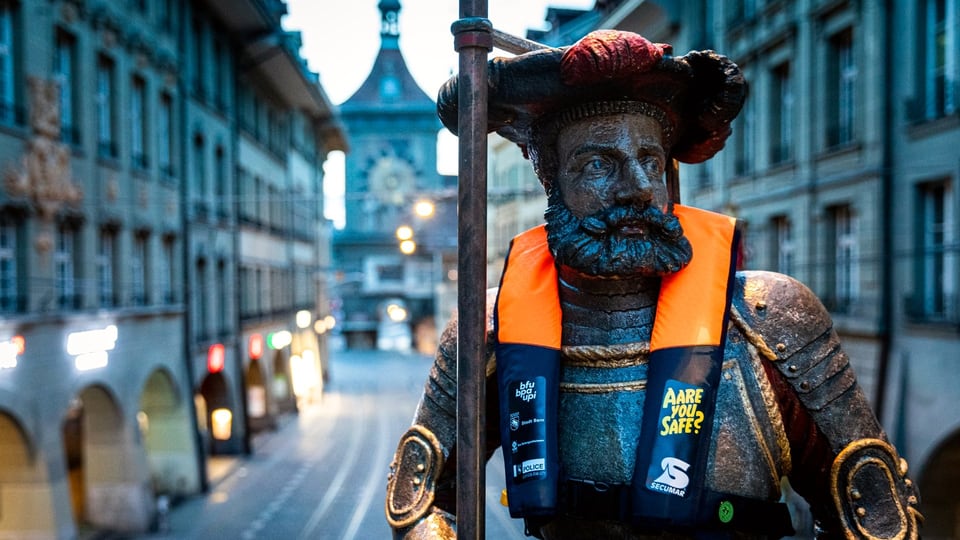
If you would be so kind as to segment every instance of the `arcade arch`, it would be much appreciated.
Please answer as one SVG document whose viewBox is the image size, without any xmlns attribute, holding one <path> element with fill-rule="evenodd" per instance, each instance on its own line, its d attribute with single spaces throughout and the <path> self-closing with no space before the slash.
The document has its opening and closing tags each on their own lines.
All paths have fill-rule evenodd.
<svg viewBox="0 0 960 540">
<path fill-rule="evenodd" d="M 155 495 L 181 496 L 199 491 L 199 473 L 195 447 L 196 441 L 193 435 L 189 403 L 177 390 L 172 376 L 164 369 L 158 369 L 149 376 L 144 385 L 141 395 L 137 420 L 148 462 L 152 487 Z"/>
<path fill-rule="evenodd" d="M 145 454 L 133 433 L 133 422 L 125 423 L 121 409 L 112 393 L 105 386 L 91 385 L 80 391 L 70 404 L 64 416 L 62 427 L 63 442 L 72 509 L 75 521 L 79 524 L 119 531 L 142 531 L 147 529 L 153 517 L 154 501 L 148 475 Z"/>
<path fill-rule="evenodd" d="M 957 487 L 960 483 L 960 429 L 944 440 L 931 454 L 919 480 L 919 489 L 921 497 L 920 509 L 925 517 L 922 531 L 923 537 L 929 539 L 943 539 L 960 538 L 960 503 L 957 496 Z"/>
<path fill-rule="evenodd" d="M 0 537 L 21 538 L 53 534 L 55 524 L 52 493 L 44 469 L 42 461 L 36 458 L 36 450 L 25 431 L 15 417 L 0 409 Z"/>
</svg>

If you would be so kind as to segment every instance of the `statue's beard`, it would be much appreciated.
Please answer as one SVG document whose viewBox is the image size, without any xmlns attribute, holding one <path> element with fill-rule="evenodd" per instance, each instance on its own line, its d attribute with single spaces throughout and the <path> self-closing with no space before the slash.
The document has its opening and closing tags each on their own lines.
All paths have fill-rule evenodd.
<svg viewBox="0 0 960 540">
<path fill-rule="evenodd" d="M 652 205 L 642 209 L 629 206 L 613 206 L 581 219 L 575 216 L 556 193 L 551 195 L 545 215 L 548 244 L 555 257 L 556 262 L 588 275 L 603 277 L 661 276 L 676 272 L 688 264 L 692 256 L 692 247 L 684 235 L 678 219 L 674 214 L 667 214 Z"/>
</svg>

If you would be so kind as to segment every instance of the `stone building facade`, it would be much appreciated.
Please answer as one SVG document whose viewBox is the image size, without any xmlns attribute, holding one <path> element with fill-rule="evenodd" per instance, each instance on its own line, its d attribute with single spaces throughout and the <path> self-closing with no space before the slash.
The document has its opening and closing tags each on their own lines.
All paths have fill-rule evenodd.
<svg viewBox="0 0 960 540">
<path fill-rule="evenodd" d="M 716 49 L 738 63 L 750 84 L 750 94 L 725 149 L 705 165 L 681 166 L 681 199 L 687 204 L 735 215 L 747 224 L 744 267 L 786 272 L 807 284 L 828 307 L 858 376 L 889 435 L 908 462 L 920 488 L 926 523 L 922 534 L 928 538 L 956 538 L 960 523 L 955 486 L 960 479 L 960 416 L 950 413 L 960 402 L 960 374 L 953 365 L 960 352 L 960 162 L 956 149 L 960 143 L 960 3 L 956 0 L 896 0 L 888 2 L 845 0 L 783 0 L 663 1 L 619 0 L 600 2 L 591 10 L 548 9 L 547 19 L 554 23 L 548 30 L 531 32 L 528 38 L 552 45 L 565 45 L 598 27 L 635 31 L 656 42 L 671 43 L 678 54 L 694 49 Z M 507 217 L 491 216 L 491 222 L 510 221 L 517 212 L 511 208 Z"/>
<path fill-rule="evenodd" d="M 81 529 L 141 532 L 152 525 L 158 496 L 178 497 L 206 489 L 208 455 L 248 451 L 250 395 L 262 396 L 264 416 L 289 408 L 288 394 L 250 392 L 251 334 L 290 332 L 291 339 L 262 345 L 284 359 L 263 370 L 262 378 L 277 377 L 275 366 L 287 366 L 297 347 L 312 348 L 319 379 L 320 345 L 312 321 L 323 317 L 321 261 L 329 256 L 321 200 L 322 164 L 328 151 L 347 147 L 335 110 L 299 56 L 298 36 L 280 29 L 285 3 L 276 0 L 140 1 L 25 0 L 0 2 L 0 262 L 0 538 L 75 538 Z M 251 259 L 275 270 L 246 299 L 239 284 Z M 268 155 L 270 190 L 249 192 L 240 181 L 261 159 Z M 303 218 L 267 224 L 245 220 L 244 202 Z M 243 307 L 268 297 L 270 306 L 253 317 Z M 294 324 L 297 311 L 309 311 L 309 332 Z M 269 250 L 249 240 L 250 235 L 266 235 Z M 295 198 L 313 205 L 293 209 Z"/>
</svg>

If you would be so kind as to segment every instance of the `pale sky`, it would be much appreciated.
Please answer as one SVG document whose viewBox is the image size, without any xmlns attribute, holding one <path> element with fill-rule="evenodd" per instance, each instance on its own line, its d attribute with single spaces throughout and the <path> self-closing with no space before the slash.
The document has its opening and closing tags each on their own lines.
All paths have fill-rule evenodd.
<svg viewBox="0 0 960 540">
<path fill-rule="evenodd" d="M 301 31 L 303 40 L 302 53 L 312 71 L 319 73 L 322 86 L 333 103 L 339 104 L 348 99 L 361 85 L 370 71 L 380 46 L 380 13 L 377 7 L 379 0 L 287 0 L 288 13 L 283 22 L 285 29 Z M 457 69 L 458 57 L 454 48 L 450 25 L 459 18 L 459 2 L 455 0 L 401 0 L 400 23 L 400 47 L 411 73 L 427 95 L 434 96 L 442 83 Z M 488 17 L 496 29 L 524 37 L 528 28 L 543 29 L 547 6 L 586 9 L 593 7 L 594 0 L 488 0 Z M 326 216 L 342 227 L 343 154 L 334 151 L 325 165 Z M 443 174 L 456 174 L 456 143 L 453 136 L 440 138 L 438 167 Z M 495 50 L 493 54 L 507 54 Z"/>
</svg>

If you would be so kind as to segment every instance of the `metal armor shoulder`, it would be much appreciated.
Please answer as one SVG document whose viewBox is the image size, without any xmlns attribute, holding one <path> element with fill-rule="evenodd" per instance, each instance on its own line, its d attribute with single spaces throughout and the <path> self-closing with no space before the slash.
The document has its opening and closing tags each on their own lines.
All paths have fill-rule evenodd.
<svg viewBox="0 0 960 540">
<path fill-rule="evenodd" d="M 783 275 L 767 272 L 742 272 L 737 275 L 732 309 L 734 321 L 740 326 L 746 337 L 781 374 L 805 409 L 810 413 L 819 430 L 826 438 L 833 453 L 837 453 L 849 443 L 859 438 L 885 438 L 884 434 L 857 381 L 847 355 L 843 350 L 826 308 L 808 288 L 796 280 Z"/>
<path fill-rule="evenodd" d="M 741 271 L 736 274 L 733 306 L 747 326 L 756 334 L 751 341 L 761 338 L 763 346 L 760 352 L 769 360 L 780 361 L 793 355 L 812 341 L 830 330 L 832 326 L 829 314 L 811 290 L 795 279 L 779 273 L 759 271 Z"/>
<path fill-rule="evenodd" d="M 815 414 L 852 389 L 857 390 L 855 376 L 832 325 L 829 313 L 811 290 L 798 281 L 785 275 L 769 272 L 741 272 L 737 274 L 733 302 L 734 321 L 738 322 L 747 339 L 782 373 L 805 407 Z M 830 432 L 829 426 L 820 426 L 828 428 L 826 434 L 836 452 L 850 440 Z"/>
</svg>

